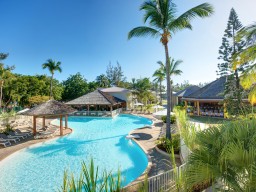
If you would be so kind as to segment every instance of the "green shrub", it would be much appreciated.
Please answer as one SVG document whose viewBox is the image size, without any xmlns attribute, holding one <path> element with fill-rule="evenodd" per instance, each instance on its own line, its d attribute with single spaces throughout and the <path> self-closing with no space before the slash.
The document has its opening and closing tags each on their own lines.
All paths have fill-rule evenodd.
<svg viewBox="0 0 256 192">
<path fill-rule="evenodd" d="M 4 130 L 2 131 L 4 134 L 8 134 L 9 132 L 13 132 L 13 128 L 10 124 L 6 124 L 6 126 Z"/>
<path fill-rule="evenodd" d="M 176 117 L 173 115 L 171 115 L 170 118 L 170 123 L 173 124 L 176 122 Z M 167 116 L 165 115 L 166 116 L 162 116 L 162 118 L 161 118 L 164 123 L 166 123 Z"/>
<path fill-rule="evenodd" d="M 161 118 L 164 123 L 166 123 L 167 116 L 165 115 L 166 116 L 162 116 Z"/>
<path fill-rule="evenodd" d="M 157 143 L 159 148 L 160 148 L 165 151 L 169 153 L 171 153 L 171 148 L 173 147 L 175 153 L 178 153 L 180 150 L 180 134 L 172 134 L 172 140 L 170 140 L 165 137 L 160 138 Z"/>
</svg>

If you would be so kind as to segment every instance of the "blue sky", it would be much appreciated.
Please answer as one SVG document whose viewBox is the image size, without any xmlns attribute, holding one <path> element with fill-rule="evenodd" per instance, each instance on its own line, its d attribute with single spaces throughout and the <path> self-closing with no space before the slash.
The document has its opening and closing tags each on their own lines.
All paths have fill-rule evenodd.
<svg viewBox="0 0 256 192">
<path fill-rule="evenodd" d="M 139 11 L 139 7 L 143 1 L 136 0 L 36 0 L 0 0 L 0 5 L 1 9 L 0 14 L 1 21 L 0 40 L 0 52 L 5 52 L 9 53 L 9 57 L 5 60 L 5 64 L 17 66 L 14 72 L 24 74 L 49 74 L 48 71 L 44 71 L 41 66 L 48 58 L 62 62 L 63 73 L 54 75 L 57 79 L 62 80 L 66 79 L 69 75 L 79 72 L 90 81 L 95 80 L 96 76 L 105 73 L 107 65 L 111 62 L 114 64 L 119 61 L 128 80 L 132 78 L 151 77 L 153 73 L 159 66 L 155 63 L 159 60 L 164 60 L 164 50 L 158 39 L 142 38 L 137 38 L 127 41 L 127 34 L 132 28 L 143 25 L 142 19 L 143 12 Z M 193 31 L 187 30 L 177 33 L 171 41 L 169 46 L 170 54 L 173 58 L 183 60 L 181 67 L 183 71 L 182 75 L 174 78 L 174 82 L 179 83 L 188 80 L 192 83 L 209 82 L 217 78 L 216 74 L 218 59 L 218 51 L 228 18 L 230 9 L 234 7 L 242 23 L 246 25 L 256 21 L 256 14 L 255 10 L 256 4 L 256 0 L 208 0 L 215 8 L 215 13 L 212 17 L 204 19 L 196 19 L 193 23 Z M 178 15 L 196 5 L 206 2 L 202 0 L 173 0 L 177 5 Z"/>
</svg>

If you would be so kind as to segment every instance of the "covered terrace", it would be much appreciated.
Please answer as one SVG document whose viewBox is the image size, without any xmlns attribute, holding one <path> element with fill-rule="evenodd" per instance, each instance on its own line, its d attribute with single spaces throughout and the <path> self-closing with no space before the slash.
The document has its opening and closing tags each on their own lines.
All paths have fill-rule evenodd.
<svg viewBox="0 0 256 192">
<path fill-rule="evenodd" d="M 188 108 L 188 106 L 191 106 L 194 114 L 200 116 L 200 115 L 205 116 L 224 117 L 225 118 L 224 108 L 225 108 L 223 100 L 224 100 L 224 89 L 226 81 L 226 77 L 220 77 L 220 78 L 210 83 L 194 92 L 189 95 L 183 97 L 182 99 L 185 103 L 185 108 Z"/>
<path fill-rule="evenodd" d="M 112 117 L 118 114 L 122 111 L 122 108 L 126 108 L 126 103 L 125 101 L 120 99 L 100 90 L 96 90 L 92 92 L 70 101 L 66 103 L 66 104 L 71 106 L 79 110 L 79 111 L 75 113 L 75 115 L 92 116 L 112 116 Z"/>
</svg>

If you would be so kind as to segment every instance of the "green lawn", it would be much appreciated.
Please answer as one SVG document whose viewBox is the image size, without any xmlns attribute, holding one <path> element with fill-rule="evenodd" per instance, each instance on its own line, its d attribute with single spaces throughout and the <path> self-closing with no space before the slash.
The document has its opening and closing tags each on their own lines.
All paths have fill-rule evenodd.
<svg viewBox="0 0 256 192">
<path fill-rule="evenodd" d="M 228 121 L 227 119 L 217 118 L 210 117 L 198 116 L 190 116 L 189 118 L 196 121 L 203 123 L 210 124 L 222 124 L 224 122 Z"/>
</svg>

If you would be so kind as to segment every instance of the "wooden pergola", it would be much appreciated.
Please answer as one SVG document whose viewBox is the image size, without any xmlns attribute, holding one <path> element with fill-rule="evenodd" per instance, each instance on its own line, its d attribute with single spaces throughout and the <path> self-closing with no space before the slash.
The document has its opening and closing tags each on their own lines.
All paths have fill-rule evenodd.
<svg viewBox="0 0 256 192">
<path fill-rule="evenodd" d="M 42 126 L 44 129 L 45 125 L 45 119 L 50 117 L 51 118 L 59 118 L 60 120 L 60 134 L 62 137 L 63 133 L 63 116 L 65 119 L 65 128 L 68 128 L 68 115 L 71 113 L 75 112 L 76 110 L 72 108 L 72 107 L 60 102 L 54 100 L 50 100 L 37 106 L 23 113 L 22 114 L 22 115 L 33 116 L 33 134 L 36 135 L 37 131 L 37 118 L 42 118 Z"/>
</svg>

